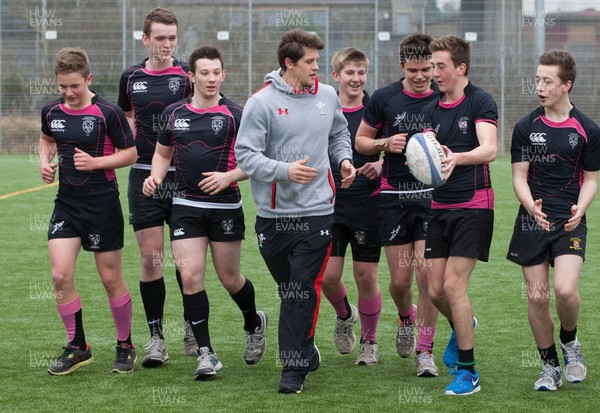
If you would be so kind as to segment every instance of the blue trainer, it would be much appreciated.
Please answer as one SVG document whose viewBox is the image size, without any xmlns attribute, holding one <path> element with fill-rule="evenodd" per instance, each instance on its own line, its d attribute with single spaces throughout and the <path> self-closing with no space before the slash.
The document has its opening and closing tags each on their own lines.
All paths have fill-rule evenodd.
<svg viewBox="0 0 600 413">
<path fill-rule="evenodd" d="M 445 392 L 446 395 L 468 395 L 476 393 L 481 390 L 479 377 L 477 369 L 473 375 L 469 370 L 463 369 L 459 369 L 451 373 L 455 376 L 454 379 L 450 385 L 446 387 Z"/>
<path fill-rule="evenodd" d="M 452 330 L 451 336 L 445 349 L 443 356 L 443 361 L 446 366 L 451 369 L 456 367 L 456 362 L 457 364 L 459 354 L 458 349 L 458 344 L 456 338 L 455 332 L 456 331 Z M 473 317 L 473 328 L 476 329 L 478 322 L 476 317 Z"/>
</svg>

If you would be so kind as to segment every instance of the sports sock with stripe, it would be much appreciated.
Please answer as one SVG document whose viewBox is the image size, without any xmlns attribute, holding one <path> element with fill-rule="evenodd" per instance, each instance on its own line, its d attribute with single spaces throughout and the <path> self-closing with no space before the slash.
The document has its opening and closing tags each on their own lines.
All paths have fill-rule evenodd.
<svg viewBox="0 0 600 413">
<path fill-rule="evenodd" d="M 209 351 L 213 351 L 210 340 L 209 331 L 209 302 L 206 290 L 203 290 L 194 294 L 183 294 L 183 298 L 184 310 L 189 318 L 190 325 L 199 348 L 208 347 Z"/>
<path fill-rule="evenodd" d="M 163 318 L 164 305 L 166 293 L 164 278 L 162 277 L 156 280 L 148 282 L 144 282 L 140 281 L 140 292 L 151 336 L 157 335 L 163 340 L 163 330 L 162 326 Z"/>
</svg>

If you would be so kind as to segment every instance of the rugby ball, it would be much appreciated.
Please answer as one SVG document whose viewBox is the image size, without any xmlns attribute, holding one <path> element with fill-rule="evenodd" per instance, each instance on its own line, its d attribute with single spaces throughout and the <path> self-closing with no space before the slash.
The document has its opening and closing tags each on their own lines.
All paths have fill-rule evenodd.
<svg viewBox="0 0 600 413">
<path fill-rule="evenodd" d="M 409 137 L 405 150 L 405 154 L 410 172 L 417 180 L 429 187 L 436 188 L 445 183 L 445 178 L 442 172 L 442 162 L 445 158 L 445 154 L 441 146 L 437 140 L 428 135 L 422 133 L 418 133 Z"/>
</svg>

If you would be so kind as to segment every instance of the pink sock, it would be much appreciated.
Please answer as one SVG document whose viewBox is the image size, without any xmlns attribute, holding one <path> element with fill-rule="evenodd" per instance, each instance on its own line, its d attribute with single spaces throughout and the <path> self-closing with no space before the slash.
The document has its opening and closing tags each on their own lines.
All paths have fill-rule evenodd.
<svg viewBox="0 0 600 413">
<path fill-rule="evenodd" d="M 399 312 L 401 318 L 408 318 L 408 323 L 406 324 L 410 325 L 414 323 L 416 316 L 415 306 L 413 305 L 411 305 L 408 313 Z"/>
<path fill-rule="evenodd" d="M 126 341 L 129 337 L 131 332 L 132 318 L 132 303 L 129 291 L 122 296 L 115 298 L 109 298 L 110 307 L 117 332 L 117 339 L 120 341 Z"/>
<path fill-rule="evenodd" d="M 349 316 L 344 300 L 346 296 L 347 292 L 346 288 L 344 284 L 342 284 L 342 288 L 336 293 L 333 296 L 329 297 L 326 296 L 329 302 L 330 302 L 334 309 L 337 317 L 341 318 L 345 318 Z"/>
<path fill-rule="evenodd" d="M 433 344 L 436 328 L 435 326 L 431 327 L 425 326 L 418 326 L 418 338 L 416 346 L 416 352 L 423 351 L 427 351 L 431 353 L 432 351 Z"/>
<path fill-rule="evenodd" d="M 68 341 L 70 342 L 74 340 L 76 328 L 76 319 L 75 314 L 82 308 L 79 295 L 74 300 L 68 303 L 62 304 L 57 304 L 58 311 L 61 317 L 65 327 Z"/>
<path fill-rule="evenodd" d="M 382 295 L 380 292 L 377 297 L 369 299 L 362 298 L 359 294 L 358 301 L 358 309 L 360 314 L 361 324 L 361 338 L 364 340 L 368 340 L 373 343 L 376 342 L 376 333 L 382 305 Z"/>
</svg>

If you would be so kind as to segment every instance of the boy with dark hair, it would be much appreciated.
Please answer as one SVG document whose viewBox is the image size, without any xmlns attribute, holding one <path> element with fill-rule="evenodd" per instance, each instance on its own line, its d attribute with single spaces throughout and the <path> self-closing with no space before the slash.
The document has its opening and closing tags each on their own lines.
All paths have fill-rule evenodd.
<svg viewBox="0 0 600 413">
<path fill-rule="evenodd" d="M 283 368 L 279 391 L 283 393 L 301 393 L 307 374 L 320 366 L 320 355 L 314 343 L 314 336 L 320 302 L 322 277 L 330 254 L 335 192 L 330 167 L 330 160 L 338 165 L 342 178 L 341 188 L 349 187 L 355 176 L 349 134 L 339 99 L 332 87 L 319 83 L 317 77 L 319 52 L 324 46 L 319 36 L 294 28 L 283 35 L 278 48 L 278 57 L 281 68 L 270 73 L 264 78 L 267 85 L 252 96 L 246 104 L 235 149 L 236 157 L 241 168 L 250 178 L 253 197 L 257 207 L 256 230 L 260 252 L 277 285 L 281 300 L 278 337 L 280 356 Z"/>
<path fill-rule="evenodd" d="M 204 284 L 207 251 L 209 244 L 216 274 L 243 314 L 246 343 L 244 358 L 247 364 L 255 364 L 262 359 L 266 347 L 265 336 L 267 317 L 265 312 L 256 311 L 254 285 L 240 273 L 241 242 L 244 237 L 245 226 L 240 193 L 237 182 L 248 178 L 236 165 L 233 150 L 243 109 L 220 94 L 220 86 L 226 75 L 221 56 L 217 48 L 205 46 L 194 51 L 190 56 L 190 68 L 189 77 L 194 86 L 194 96 L 168 106 L 163 114 L 165 123 L 161 130 L 152 161 L 152 171 L 143 184 L 144 195 L 151 195 L 160 187 L 173 159 L 175 159 L 177 191 L 173 200 L 173 214 L 171 220 L 171 243 L 176 265 L 182 277 L 184 310 L 187 315 L 198 346 L 198 366 L 195 372 L 196 381 L 213 377 L 223 367 L 212 347 L 209 334 L 209 303 Z"/>
<path fill-rule="evenodd" d="M 171 166 L 158 191 L 149 198 L 142 193 L 142 183 L 149 175 L 153 156 L 161 122 L 161 115 L 165 107 L 192 94 L 192 85 L 187 76 L 187 64 L 176 60 L 173 56 L 177 47 L 177 17 L 170 9 L 156 8 L 144 13 L 142 42 L 148 50 L 148 57 L 141 63 L 128 68 L 121 74 L 118 105 L 124 110 L 134 132 L 139 158 L 130 170 L 128 195 L 129 205 L 129 221 L 133 228 L 140 253 L 141 270 L 139 286 L 150 334 L 150 340 L 146 345 L 147 353 L 142 361 L 143 367 L 153 367 L 163 365 L 169 358 L 163 334 L 163 313 L 166 291 L 163 275 L 164 251 L 164 223 L 170 224 L 173 196 L 177 189 L 174 177 L 175 166 Z M 198 350 L 189 323 L 184 321 L 184 346 L 187 354 L 195 356 Z M 176 272 L 178 282 L 181 289 L 180 274 Z"/>
<path fill-rule="evenodd" d="M 511 151 L 514 191 L 521 204 L 516 220 L 507 258 L 511 261 L 521 265 L 528 292 L 528 319 L 543 365 L 539 378 L 534 384 L 534 390 L 555 390 L 562 385 L 561 369 L 554 341 L 554 325 L 550 309 L 549 267 L 554 266 L 553 280 L 557 314 L 560 321 L 560 344 L 564 357 L 564 376 L 569 382 L 578 383 L 586 378 L 587 368 L 582 356 L 577 335 L 577 323 L 580 311 L 580 297 L 578 291 L 578 282 L 585 256 L 587 231 L 586 214 L 597 192 L 598 171 L 600 167 L 600 127 L 570 103 L 570 95 L 576 76 L 575 59 L 568 51 L 550 50 L 540 56 L 536 77 L 537 90 L 540 106 L 517 123 L 513 132 Z"/>
<path fill-rule="evenodd" d="M 396 338 L 396 351 L 402 358 L 409 357 L 416 349 L 417 353 L 415 361 L 418 376 L 438 376 L 438 371 L 432 352 L 438 313 L 428 295 L 427 264 L 424 256 L 426 231 L 432 192 L 413 177 L 406 166 L 406 158 L 403 152 L 408 136 L 423 130 L 426 126 L 420 113 L 423 107 L 438 98 L 439 94 L 432 81 L 433 73 L 429 48 L 430 36 L 423 34 L 414 34 L 403 39 L 400 45 L 399 62 L 405 77 L 375 92 L 365 111 L 362 123 L 357 133 L 356 145 L 359 152 L 370 154 L 384 152 L 380 199 L 379 227 L 381 242 L 384 247 L 391 277 L 389 290 L 398 311 L 398 326 Z M 419 289 L 418 305 L 413 304 L 412 293 L 413 268 Z M 415 324 L 418 328 L 418 342 L 414 336 Z M 382 131 L 383 139 L 375 136 Z"/>
<path fill-rule="evenodd" d="M 467 294 L 468 283 L 477 260 L 487 262 L 493 233 L 494 195 L 490 178 L 489 163 L 495 159 L 497 151 L 497 107 L 490 94 L 470 82 L 467 76 L 470 62 L 470 44 L 459 37 L 452 35 L 433 40 L 430 45 L 435 80 L 440 90 L 440 100 L 428 104 L 422 111 L 427 126 L 424 132 L 440 141 L 446 155 L 442 170 L 446 180 L 445 184 L 434 190 L 426 237 L 425 256 L 430 260 L 429 277 L 429 291 L 431 299 L 437 308 L 448 320 L 452 329 L 452 334 L 443 357 L 444 363 L 449 367 L 458 367 L 454 372 L 454 379 L 444 392 L 448 395 L 467 395 L 480 391 L 479 374 L 475 368 L 474 347 L 474 329 L 476 324 L 471 303 Z"/>
</svg>

